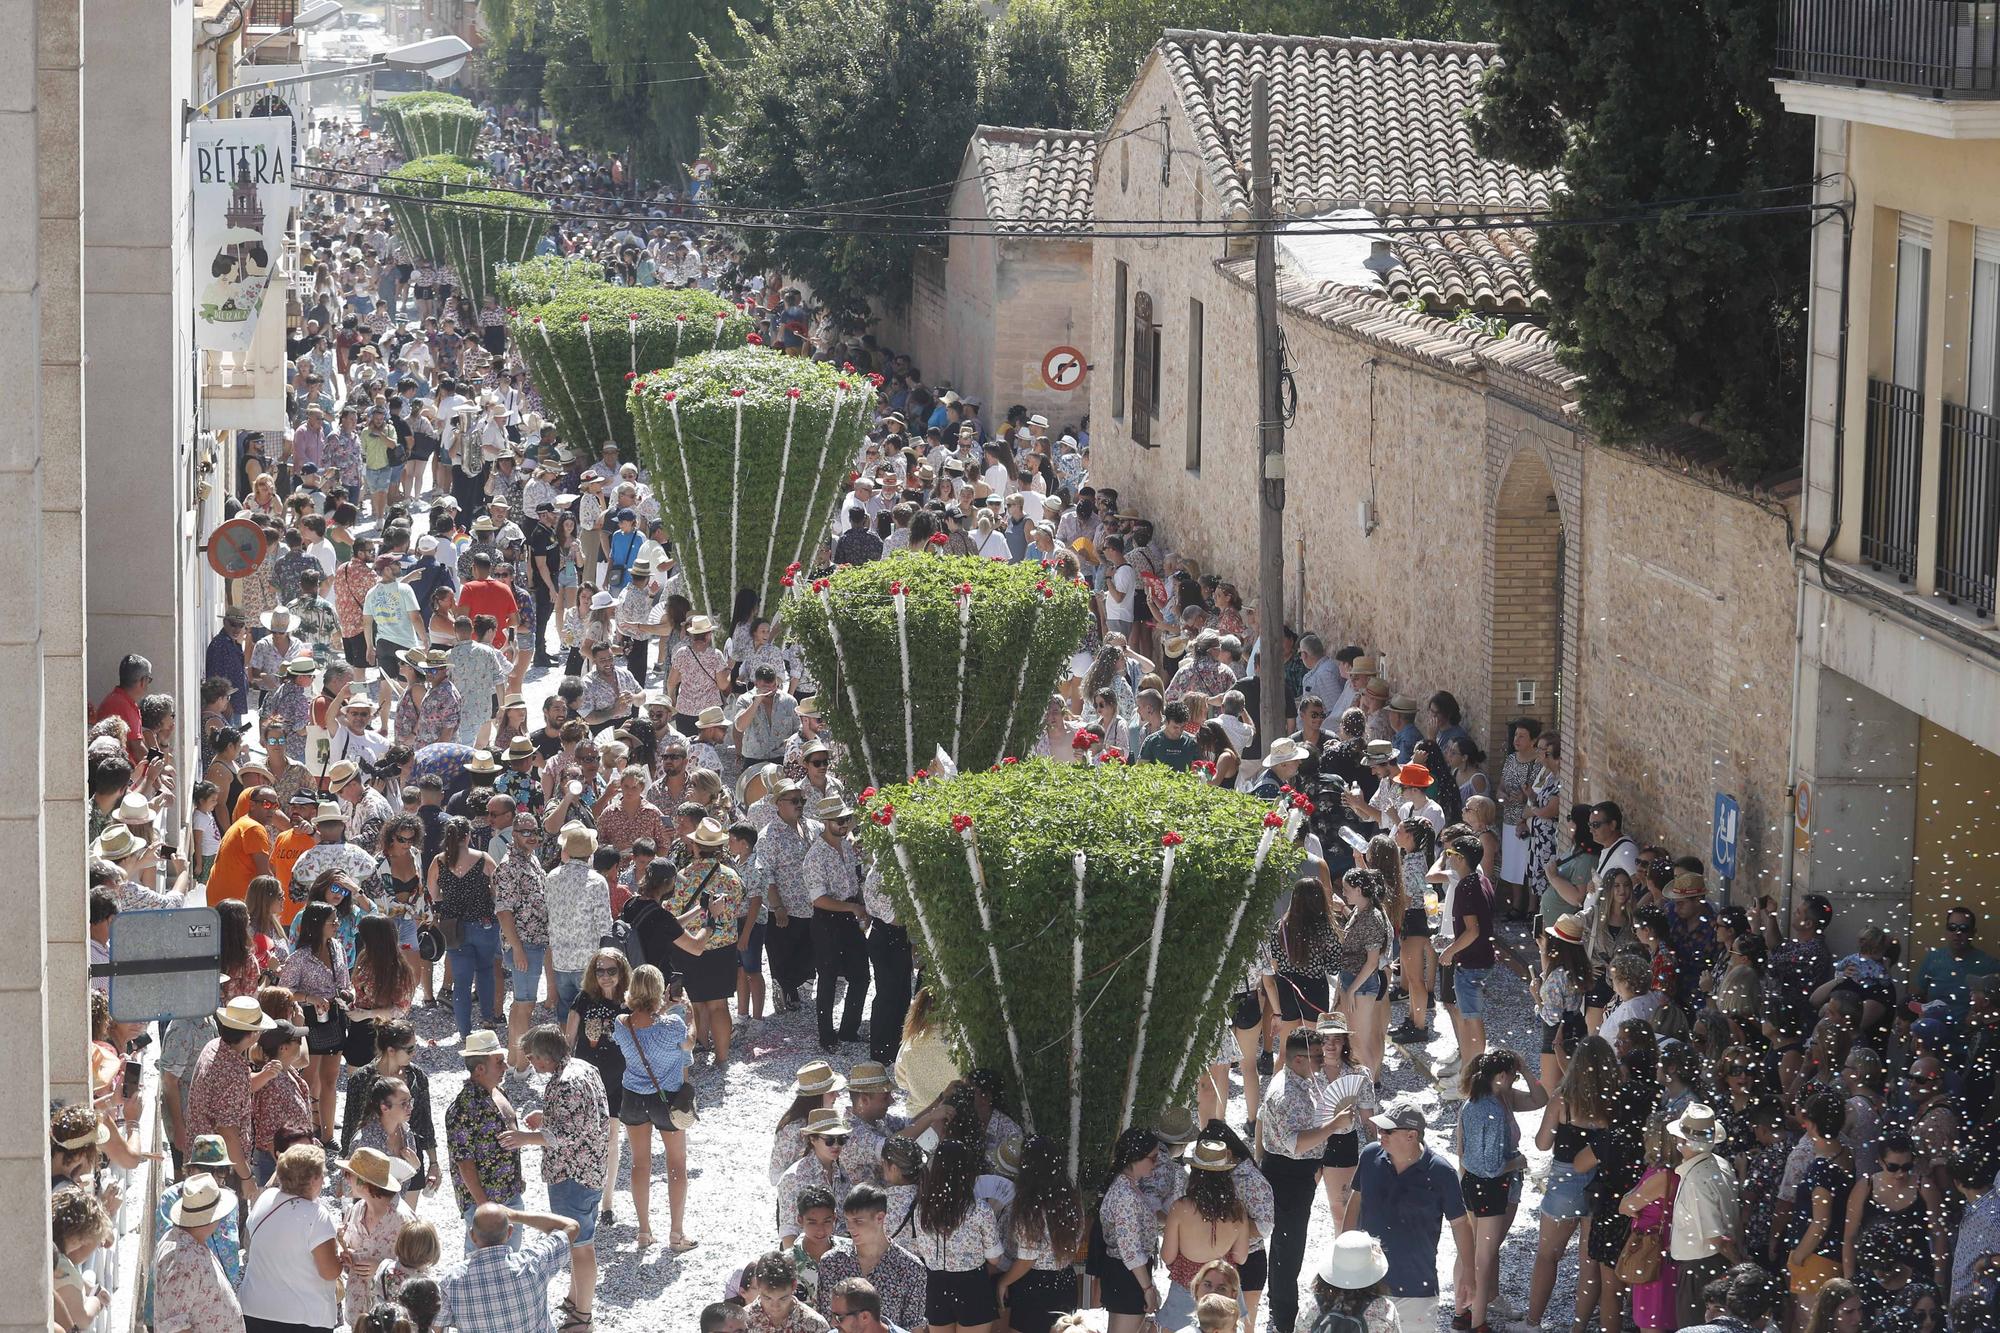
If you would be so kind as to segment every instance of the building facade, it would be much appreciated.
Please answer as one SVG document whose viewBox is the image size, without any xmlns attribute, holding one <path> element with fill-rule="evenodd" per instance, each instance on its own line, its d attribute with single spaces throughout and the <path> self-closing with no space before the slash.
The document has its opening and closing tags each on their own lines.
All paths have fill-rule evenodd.
<svg viewBox="0 0 2000 1333">
<path fill-rule="evenodd" d="M 980 126 L 969 142 L 948 211 L 951 234 L 944 249 L 926 246 L 915 261 L 909 322 L 919 365 L 931 383 L 947 382 L 964 398 L 984 406 L 983 419 L 997 421 L 1016 403 L 1048 417 L 1053 426 L 1079 426 L 1088 404 L 1085 376 L 1089 358 L 1092 266 L 1089 228 L 1096 136 L 1068 131 Z M 1052 379 L 1043 372 L 1053 353 L 1062 366 Z"/>
<path fill-rule="evenodd" d="M 1535 297 L 1519 237 L 1504 231 L 1447 243 L 1399 227 L 1433 213 L 1546 205 L 1550 181 L 1473 155 L 1461 122 L 1494 49 L 1469 45 L 1167 33 L 1099 146 L 1097 214 L 1209 223 L 1201 236 L 1096 240 L 1092 479 L 1119 490 L 1122 511 L 1155 521 L 1163 545 L 1247 588 L 1257 566 L 1255 306 L 1249 245 L 1213 220 L 1246 218 L 1249 76 L 1270 72 L 1279 212 L 1356 224 L 1281 239 L 1280 324 L 1298 404 L 1287 431 L 1286 621 L 1370 649 L 1400 693 L 1453 692 L 1497 774 L 1511 717 L 1533 715 L 1562 735 L 1570 800 L 1618 800 L 1636 837 L 1707 858 L 1716 793 L 1735 795 L 1744 815 L 1737 899 L 1781 883 L 1794 607 L 1786 497 L 1724 482 L 1709 464 L 1721 451 L 1694 433 L 1644 450 L 1610 450 L 1592 437 L 1574 409 L 1574 380 L 1533 325 L 1447 318 L 1460 309 L 1504 317 Z"/>
<path fill-rule="evenodd" d="M 1994 869 L 2000 862 L 2000 638 L 1994 619 L 2000 544 L 2000 66 L 1991 6 L 1953 0 L 1794 0 L 1778 58 L 1778 88 L 1789 111 L 1815 118 L 1820 199 L 1848 206 L 1815 225 L 1804 518 L 1798 574 L 1800 640 L 1797 763 L 1800 797 L 1797 885 L 1831 895 L 1856 923 L 1884 922 L 1919 950 L 1941 941 L 1944 909 L 1963 901 L 1989 917 L 2000 904 Z"/>
</svg>

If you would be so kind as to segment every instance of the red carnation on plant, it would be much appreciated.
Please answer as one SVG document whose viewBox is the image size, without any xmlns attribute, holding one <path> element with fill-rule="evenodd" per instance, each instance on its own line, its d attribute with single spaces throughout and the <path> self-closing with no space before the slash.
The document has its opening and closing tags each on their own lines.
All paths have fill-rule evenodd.
<svg viewBox="0 0 2000 1333">
<path fill-rule="evenodd" d="M 787 572 L 781 579 L 781 587 L 788 589 L 795 586 L 795 576 Z"/>
<path fill-rule="evenodd" d="M 785 572 L 794 574 L 798 572 L 803 568 L 802 563 L 798 561 L 794 561 L 787 566 Z"/>
<path fill-rule="evenodd" d="M 1182 844 L 1184 840 L 1178 832 L 1170 831 L 1162 836 L 1161 842 L 1163 847 L 1176 847 Z"/>
<path fill-rule="evenodd" d="M 1086 729 L 1079 729 L 1075 734 L 1072 741 L 1073 748 L 1084 751 L 1102 739 L 1100 735 Z"/>
<path fill-rule="evenodd" d="M 894 804 L 885 804 L 882 809 L 869 816 L 878 826 L 888 827 L 892 824 L 894 817 Z"/>
<path fill-rule="evenodd" d="M 826 591 L 829 586 L 829 580 L 824 578 L 813 580 L 812 589 L 815 593 L 822 593 Z"/>
<path fill-rule="evenodd" d="M 507 313 L 510 317 L 514 316 L 518 313 L 516 308 L 509 307 Z"/>
<path fill-rule="evenodd" d="M 960 813 L 951 815 L 951 826 L 954 832 L 962 834 L 971 828 L 974 819 L 969 815 Z"/>
<path fill-rule="evenodd" d="M 899 581 L 893 581 L 889 586 L 889 591 L 892 596 L 897 596 L 904 595 L 906 591 L 905 585 Z"/>
<path fill-rule="evenodd" d="M 730 389 L 731 397 L 739 399 L 744 396 L 745 390 L 741 387 Z"/>
<path fill-rule="evenodd" d="M 1006 756 L 1002 762 L 1006 765 L 1014 765 L 1019 763 L 1018 758 L 1013 756 Z"/>
<path fill-rule="evenodd" d="M 954 588 L 954 593 L 961 598 L 970 598 L 972 591 L 972 586 L 968 583 L 961 583 Z M 933 534 L 934 543 L 937 536 L 942 534 Z"/>
<path fill-rule="evenodd" d="M 856 371 L 856 366 L 850 361 L 844 361 L 841 368 L 843 372 L 851 374 Z"/>
<path fill-rule="evenodd" d="M 1284 817 L 1274 810 L 1264 814 L 1263 823 L 1265 827 L 1275 828 L 1281 826 L 1284 822 Z"/>
<path fill-rule="evenodd" d="M 579 315 L 580 322 L 585 323 L 589 322 L 590 317 L 588 312 L 584 312 Z"/>
<path fill-rule="evenodd" d="M 934 532 L 928 539 L 929 544 L 940 547 L 946 544 L 949 539 L 945 534 Z"/>
<path fill-rule="evenodd" d="M 849 382 L 845 380 L 838 381 L 838 388 L 844 391 L 850 387 Z"/>
<path fill-rule="evenodd" d="M 1308 798 L 1301 794 L 1293 797 L 1291 803 L 1293 807 L 1309 817 L 1317 810 L 1315 804 Z"/>
<path fill-rule="evenodd" d="M 625 379 L 629 382 L 637 379 L 636 372 L 628 371 L 625 375 Z"/>
<path fill-rule="evenodd" d="M 926 768 L 920 768 L 912 775 L 911 782 L 916 783 L 928 780 L 930 774 Z"/>
<path fill-rule="evenodd" d="M 801 395 L 801 390 L 795 386 L 787 390 L 788 397 L 792 399 L 798 399 Z"/>
<path fill-rule="evenodd" d="M 763 340 L 761 336 L 753 332 L 747 335 L 745 340 L 748 345 L 759 346 L 763 345 Z"/>
<path fill-rule="evenodd" d="M 860 795 L 860 800 L 865 803 L 874 797 L 877 793 L 878 789 L 872 785 L 863 789 Z"/>
<path fill-rule="evenodd" d="M 1101 762 L 1122 762 L 1124 758 L 1123 751 L 1117 747 L 1106 747 L 1099 756 Z"/>
<path fill-rule="evenodd" d="M 663 395 L 663 401 L 671 403 L 675 401 L 677 397 L 677 392 L 668 389 Z"/>
<path fill-rule="evenodd" d="M 674 317 L 677 323 L 682 323 L 686 322 L 687 318 L 686 314 L 678 314 Z"/>
</svg>

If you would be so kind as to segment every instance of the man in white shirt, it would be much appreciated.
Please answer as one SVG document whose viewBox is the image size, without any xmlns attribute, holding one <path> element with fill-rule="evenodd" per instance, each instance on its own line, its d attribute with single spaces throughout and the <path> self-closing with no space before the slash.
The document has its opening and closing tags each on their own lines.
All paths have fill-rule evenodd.
<svg viewBox="0 0 2000 1333">
<path fill-rule="evenodd" d="M 1125 561 L 1123 538 L 1112 536 L 1104 539 L 1099 548 L 1104 567 L 1103 582 L 1105 631 L 1107 636 L 1113 633 L 1131 634 L 1137 606 L 1137 574 Z"/>
</svg>

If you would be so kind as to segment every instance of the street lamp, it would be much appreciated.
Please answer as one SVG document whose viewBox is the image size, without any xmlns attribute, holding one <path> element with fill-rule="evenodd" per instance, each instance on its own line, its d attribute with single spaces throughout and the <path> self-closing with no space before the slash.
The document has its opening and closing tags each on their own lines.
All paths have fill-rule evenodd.
<svg viewBox="0 0 2000 1333">
<path fill-rule="evenodd" d="M 291 23 L 261 38 L 244 53 L 245 61 L 266 43 L 288 33 L 299 33 L 322 26 L 336 18 L 344 10 L 340 0 L 314 0 L 296 13 Z"/>
<path fill-rule="evenodd" d="M 423 73 L 434 79 L 449 78 L 463 68 L 471 50 L 469 44 L 457 36 L 444 36 L 404 45 L 365 61 L 266 80 L 247 82 L 218 93 L 199 104 L 188 104 L 184 120 L 190 122 L 227 98 L 246 92 L 259 92 L 321 80 L 386 70 Z"/>
</svg>

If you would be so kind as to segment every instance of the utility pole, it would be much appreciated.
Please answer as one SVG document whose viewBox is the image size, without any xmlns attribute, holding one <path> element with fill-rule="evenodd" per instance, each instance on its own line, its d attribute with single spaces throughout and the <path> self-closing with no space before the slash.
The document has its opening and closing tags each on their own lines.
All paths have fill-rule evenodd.
<svg viewBox="0 0 2000 1333">
<path fill-rule="evenodd" d="M 1276 288 L 1273 192 L 1267 75 L 1258 72 L 1251 82 L 1251 164 L 1252 224 L 1256 228 L 1255 275 L 1259 384 L 1259 559 L 1258 604 L 1261 643 L 1258 738 L 1265 750 L 1286 733 L 1283 654 L 1283 629 L 1286 622 L 1284 595 L 1283 520 L 1285 471 L 1280 342 Z"/>
</svg>

